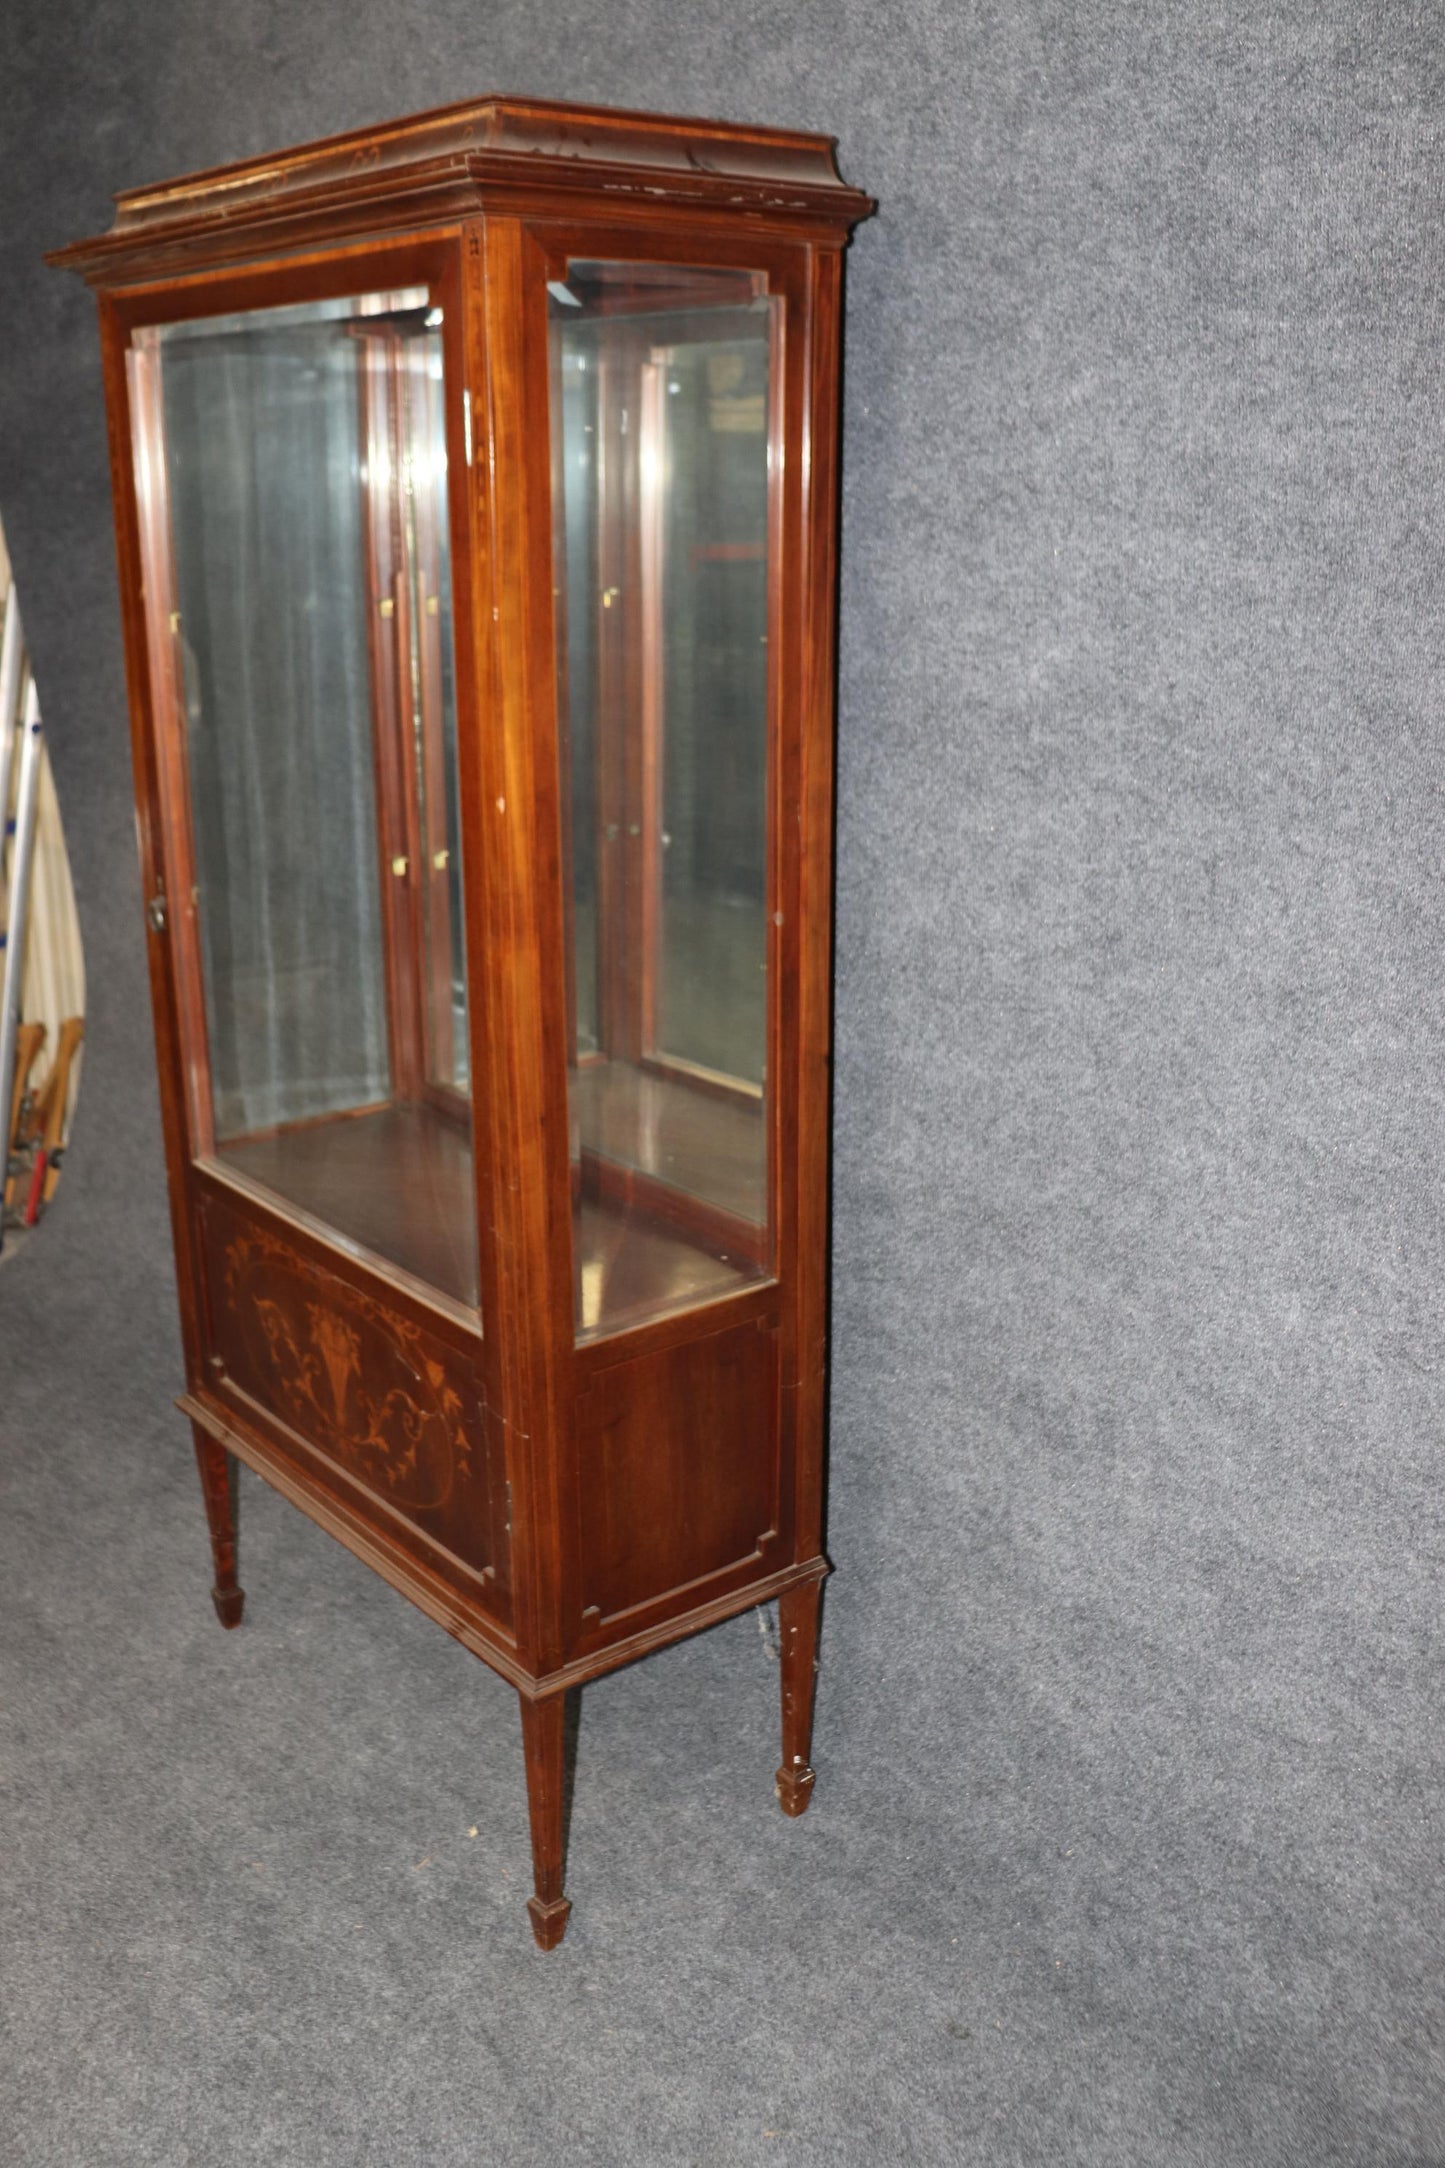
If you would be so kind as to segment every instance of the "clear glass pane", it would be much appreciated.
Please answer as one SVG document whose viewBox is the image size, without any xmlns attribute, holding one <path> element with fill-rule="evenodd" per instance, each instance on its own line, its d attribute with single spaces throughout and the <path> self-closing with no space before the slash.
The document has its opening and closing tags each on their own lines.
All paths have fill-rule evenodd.
<svg viewBox="0 0 1445 2168">
<path fill-rule="evenodd" d="M 660 353 L 643 391 L 654 396 L 658 464 L 668 483 L 658 503 L 661 700 L 661 876 L 654 1051 L 760 1087 L 764 1067 L 766 938 L 764 921 L 767 646 L 767 342 L 756 334 L 676 343 Z"/>
<path fill-rule="evenodd" d="M 609 1332 L 766 1276 L 771 1267 L 767 1140 L 767 797 L 769 456 L 774 305 L 753 273 L 654 264 L 574 262 L 551 287 L 553 479 L 560 721 L 570 910 L 570 1120 L 578 1332 Z"/>
<path fill-rule="evenodd" d="M 455 692 L 451 627 L 451 583 L 447 493 L 447 458 L 440 333 L 407 341 L 401 385 L 405 473 L 402 503 L 405 511 L 418 789 L 421 812 L 422 884 L 429 979 L 425 989 L 428 1075 L 437 1083 L 465 1093 L 468 1083 L 464 925 L 462 910 Z"/>
<path fill-rule="evenodd" d="M 423 289 L 198 320 L 139 336 L 133 371 L 143 430 L 161 439 L 157 578 L 182 685 L 216 1153 L 356 1242 L 474 1304 L 477 1278 L 471 1167 L 440 313 Z"/>
</svg>

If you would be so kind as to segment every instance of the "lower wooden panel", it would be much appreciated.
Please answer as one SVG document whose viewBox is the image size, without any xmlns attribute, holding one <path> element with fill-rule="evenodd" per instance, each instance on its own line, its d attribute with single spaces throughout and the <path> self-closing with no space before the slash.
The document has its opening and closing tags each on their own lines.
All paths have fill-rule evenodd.
<svg viewBox="0 0 1445 2168">
<path fill-rule="evenodd" d="M 674 1595 L 701 1602 L 715 1584 L 767 1574 L 781 1562 L 779 1341 L 770 1321 L 754 1321 L 597 1368 L 575 1401 L 583 1649 Z"/>
<path fill-rule="evenodd" d="M 577 1686 L 756 1605 L 777 1599 L 790 1587 L 826 1576 L 829 1563 L 820 1556 L 711 1592 L 691 1606 L 647 1622 L 543 1675 L 529 1672 L 518 1657 L 515 1646 L 490 1619 L 479 1617 L 473 1605 L 458 1603 L 454 1591 L 403 1544 L 366 1521 L 344 1500 L 327 1494 L 304 1469 L 294 1466 L 256 1433 L 254 1424 L 238 1425 L 231 1415 L 187 1394 L 178 1403 L 182 1411 L 459 1641 L 523 1693 L 536 1698 Z"/>
<path fill-rule="evenodd" d="M 481 1384 L 471 1353 L 366 1287 L 355 1285 L 268 1224 L 218 1194 L 205 1195 L 200 1215 L 208 1297 L 211 1389 L 243 1414 L 261 1415 L 376 1509 L 391 1528 L 412 1526 L 432 1550 L 459 1563 L 489 1611 L 509 1622 L 510 1610 L 504 1480 L 492 1466 Z"/>
</svg>

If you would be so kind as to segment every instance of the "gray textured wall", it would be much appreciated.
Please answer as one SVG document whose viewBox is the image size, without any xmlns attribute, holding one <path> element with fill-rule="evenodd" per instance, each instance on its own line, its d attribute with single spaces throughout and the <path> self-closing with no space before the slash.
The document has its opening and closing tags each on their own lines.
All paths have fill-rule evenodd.
<svg viewBox="0 0 1445 2168">
<path fill-rule="evenodd" d="M 84 290 L 41 269 L 39 249 L 104 224 L 108 190 L 492 87 L 725 115 L 837 132 L 845 174 L 882 200 L 849 257 L 840 774 L 832 1555 L 814 1865 L 767 1867 L 803 2002 L 767 2013 L 761 2050 L 716 1979 L 743 1995 L 778 1962 L 762 1927 L 744 1960 L 727 1938 L 733 1823 L 697 1871 L 722 1941 L 691 2054 L 659 2004 L 640 2038 L 648 1965 L 611 1995 L 626 2037 L 586 2066 L 620 2116 L 590 2158 L 1436 2162 L 1445 2157 L 1438 1607 L 1445 776 L 1441 752 L 1445 22 L 1439 9 L 1272 0 L 1224 7 L 650 0 L 98 6 L 11 12 L 0 54 L 0 492 L 55 740 L 94 989 L 83 1119 L 53 1230 L 0 1284 L 6 1362 L 65 1344 L 71 1432 L 105 1399 L 146 1424 L 156 1496 L 190 1480 L 153 1396 L 174 1355 L 96 349 Z M 795 2150 L 770 2149 L 743 2097 L 783 2041 Z M 718 1694 L 755 1652 L 733 1628 L 676 1674 Z M 823 1857 L 832 1896 L 795 1921 L 785 1891 Z M 649 1960 L 665 1974 L 690 1932 L 681 1907 Z M 425 2159 L 453 2158 L 434 2103 Z M 671 2108 L 647 2089 L 672 2054 Z M 832 1984 L 808 1989 L 810 1945 Z"/>
</svg>

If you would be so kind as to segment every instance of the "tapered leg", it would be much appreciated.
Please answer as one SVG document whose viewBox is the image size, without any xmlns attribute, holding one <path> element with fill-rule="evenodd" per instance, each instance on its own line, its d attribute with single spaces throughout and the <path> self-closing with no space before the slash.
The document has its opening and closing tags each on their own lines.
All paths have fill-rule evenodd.
<svg viewBox="0 0 1445 2168">
<path fill-rule="evenodd" d="M 193 1434 L 212 1546 L 215 1580 L 211 1597 L 223 1628 L 235 1628 L 241 1621 L 245 1594 L 237 1581 L 237 1526 L 236 1467 L 232 1455 L 197 1425 L 193 1424 Z"/>
<path fill-rule="evenodd" d="M 810 1802 L 816 1777 L 810 1761 L 818 1632 L 822 1587 L 821 1581 L 812 1581 L 790 1589 L 779 1598 L 779 1617 L 783 1758 L 775 1782 L 781 1810 L 793 1818 L 804 1814 Z"/>
<path fill-rule="evenodd" d="M 572 1906 L 563 1893 L 567 1807 L 568 1695 L 557 1693 L 536 1702 L 520 1694 L 533 1860 L 535 1893 L 528 1901 L 535 1940 L 544 1951 L 555 1948 L 563 1938 Z"/>
</svg>

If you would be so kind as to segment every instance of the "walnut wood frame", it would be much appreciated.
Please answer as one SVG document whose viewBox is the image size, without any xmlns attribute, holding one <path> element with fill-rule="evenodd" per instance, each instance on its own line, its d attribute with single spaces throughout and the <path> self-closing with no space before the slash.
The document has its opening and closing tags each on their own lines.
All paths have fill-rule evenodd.
<svg viewBox="0 0 1445 2168">
<path fill-rule="evenodd" d="M 563 1935 L 564 1693 L 584 1681 L 762 1600 L 781 1599 L 784 1753 L 777 1794 L 789 1814 L 807 1806 L 822 1527 L 826 1314 L 833 700 L 841 249 L 871 201 L 840 182 L 830 138 L 492 98 L 122 196 L 111 232 L 48 259 L 85 275 L 99 299 L 148 943 L 190 1417 L 203 1480 L 222 1623 L 239 1623 L 232 1462 L 244 1460 L 508 1680 L 521 1696 L 536 1886 L 529 1910 L 543 1948 Z M 179 669 L 173 639 L 156 384 L 136 335 L 146 327 L 231 310 L 422 286 L 442 308 L 480 1316 L 399 1267 L 365 1256 L 214 1156 Z M 566 1073 L 572 1034 L 554 635 L 547 280 L 579 258 L 748 270 L 779 298 L 771 454 L 778 477 L 769 550 L 769 1169 L 773 1278 L 590 1342 L 575 1332 Z"/>
</svg>

